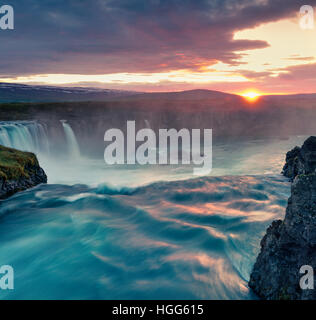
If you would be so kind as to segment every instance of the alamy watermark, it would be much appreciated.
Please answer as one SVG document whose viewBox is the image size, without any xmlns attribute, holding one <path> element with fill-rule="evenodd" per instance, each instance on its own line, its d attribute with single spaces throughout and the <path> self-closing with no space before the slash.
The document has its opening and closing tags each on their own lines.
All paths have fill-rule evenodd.
<svg viewBox="0 0 316 320">
<path fill-rule="evenodd" d="M 3 5 L 1 6 L 0 7 L 0 29 L 3 30 L 13 30 L 14 28 L 14 10 L 12 6 L 8 5 Z"/>
<path fill-rule="evenodd" d="M 305 5 L 300 8 L 300 26 L 303 30 L 307 30 L 314 29 L 315 24 L 314 21 L 314 9 L 312 6 L 308 5 Z"/>
<path fill-rule="evenodd" d="M 300 282 L 299 282 L 301 290 L 308 290 L 306 289 L 313 290 L 314 290 L 314 271 L 312 266 L 308 265 L 304 265 L 299 269 L 300 274 L 305 274 L 300 278 Z"/>
<path fill-rule="evenodd" d="M 4 266 L 0 266 L 0 291 L 3 290 L 13 290 L 14 288 L 14 270 L 12 266 L 8 265 L 2 265 Z"/>
<path fill-rule="evenodd" d="M 175 129 L 159 129 L 158 137 L 153 129 L 147 128 L 142 129 L 136 132 L 135 121 L 127 121 L 126 132 L 126 137 L 122 130 L 113 128 L 106 131 L 104 137 L 104 142 L 112 142 L 106 146 L 104 153 L 104 159 L 107 164 L 112 165 L 117 164 L 124 165 L 122 164 L 157 165 L 155 164 L 164 165 L 168 164 L 175 165 L 179 164 L 188 165 L 192 164 L 199 167 L 193 169 L 193 175 L 208 175 L 212 169 L 212 129 L 204 129 L 204 134 L 201 139 L 201 129 L 194 129 L 190 130 L 184 128 L 178 131 Z M 181 149 L 180 146 L 180 139 L 181 141 Z"/>
</svg>

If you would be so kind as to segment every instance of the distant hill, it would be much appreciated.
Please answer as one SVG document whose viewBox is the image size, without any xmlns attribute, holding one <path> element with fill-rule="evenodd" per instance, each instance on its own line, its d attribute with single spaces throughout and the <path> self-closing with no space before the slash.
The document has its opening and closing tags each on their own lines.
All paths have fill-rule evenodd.
<svg viewBox="0 0 316 320">
<path fill-rule="evenodd" d="M 316 93 L 308 93 L 306 94 L 298 94 L 280 95 L 269 95 L 263 96 L 266 98 L 274 100 L 286 100 L 303 99 L 316 99 Z"/>
<path fill-rule="evenodd" d="M 148 100 L 146 99 L 155 100 L 167 100 L 171 101 L 180 100 L 189 100 L 191 101 L 221 99 L 240 99 L 240 96 L 232 94 L 225 93 L 218 91 L 198 89 L 196 90 L 192 90 L 173 92 L 163 92 L 141 93 L 131 96 L 127 96 L 131 100 Z M 127 97 L 121 97 L 117 99 L 123 99 Z"/>
<path fill-rule="evenodd" d="M 37 85 L 32 85 L 5 83 L 0 83 L 0 103 L 13 102 L 64 102 L 87 101 L 106 101 L 113 100 L 120 101 L 124 100 L 135 101 L 144 101 L 149 100 L 153 101 L 157 100 L 178 101 L 200 101 L 204 100 L 223 101 L 239 101 L 240 97 L 236 95 L 210 90 L 193 90 L 174 92 L 161 92 L 145 93 L 129 91 L 80 87 L 64 87 Z"/>
<path fill-rule="evenodd" d="M 247 107 L 245 99 L 238 95 L 226 93 L 218 91 L 201 89 L 173 92 L 157 92 L 147 93 L 131 91 L 106 89 L 83 87 L 68 87 L 36 85 L 30 85 L 11 83 L 0 83 L 0 103 L 25 102 L 78 102 L 93 101 L 97 102 L 107 101 L 130 102 L 135 103 L 140 102 L 146 103 L 150 102 L 154 104 L 168 102 L 180 103 L 184 101 L 190 103 L 199 102 L 209 107 L 211 103 L 212 108 L 222 108 L 225 104 L 225 109 L 237 109 Z M 260 98 L 261 103 L 266 104 L 281 104 L 285 106 L 305 102 L 315 102 L 316 98 L 316 94 L 298 94 L 294 95 L 278 95 L 264 96 Z"/>
<path fill-rule="evenodd" d="M 238 110 L 247 108 L 249 105 L 244 98 L 238 95 L 230 94 L 222 92 L 210 90 L 203 90 L 199 89 L 197 90 L 193 90 L 174 92 L 163 92 L 141 93 L 112 98 L 113 102 L 125 103 L 127 105 L 142 109 L 157 110 L 178 110 L 183 112 L 188 111 L 203 111 L 219 109 L 228 111 L 231 110 Z"/>
<path fill-rule="evenodd" d="M 13 102 L 64 102 L 87 101 L 103 101 L 124 96 L 137 94 L 137 92 L 104 89 L 75 87 L 63 87 L 35 85 L 14 84 L 8 83 L 0 83 L 0 103 Z"/>
</svg>

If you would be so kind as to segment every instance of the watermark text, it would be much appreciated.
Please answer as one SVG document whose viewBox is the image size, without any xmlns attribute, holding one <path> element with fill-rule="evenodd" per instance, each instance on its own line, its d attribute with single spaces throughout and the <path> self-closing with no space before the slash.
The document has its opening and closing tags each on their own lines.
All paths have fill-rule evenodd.
<svg viewBox="0 0 316 320">
<path fill-rule="evenodd" d="M 304 30 L 309 30 L 314 29 L 314 9 L 312 6 L 308 5 L 305 5 L 300 8 L 300 27 Z"/>
<path fill-rule="evenodd" d="M 0 266 L 0 290 L 13 290 L 14 288 L 14 271 L 12 267 L 13 266 L 6 265 L 2 265 L 4 266 Z"/>
<path fill-rule="evenodd" d="M 314 288 L 314 271 L 312 266 L 308 265 L 303 265 L 300 269 L 300 274 L 304 274 L 300 279 L 300 288 L 303 290 L 313 290 Z"/>
<path fill-rule="evenodd" d="M 122 130 L 113 128 L 106 131 L 104 137 L 104 142 L 112 142 L 106 146 L 104 153 L 104 159 L 106 163 L 111 165 L 116 164 L 129 164 L 133 165 L 135 164 L 144 165 L 148 164 L 153 165 L 164 165 L 168 164 L 175 165 L 179 164 L 188 165 L 192 164 L 199 167 L 193 169 L 193 175 L 208 175 L 212 169 L 212 129 L 205 129 L 201 138 L 201 129 L 194 129 L 190 130 L 184 128 L 180 130 L 172 129 L 160 129 L 157 136 L 155 131 L 149 128 L 142 129 L 136 132 L 135 125 L 135 121 L 127 121 L 126 137 Z"/>
<path fill-rule="evenodd" d="M 14 28 L 14 10 L 12 6 L 8 5 L 3 5 L 1 6 L 0 7 L 0 29 L 3 30 L 13 30 Z"/>
</svg>

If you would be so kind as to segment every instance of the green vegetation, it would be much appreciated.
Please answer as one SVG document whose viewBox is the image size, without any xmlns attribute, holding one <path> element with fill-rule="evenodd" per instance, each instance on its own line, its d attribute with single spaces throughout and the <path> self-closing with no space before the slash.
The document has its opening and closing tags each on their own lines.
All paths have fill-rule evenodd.
<svg viewBox="0 0 316 320">
<path fill-rule="evenodd" d="M 282 287 L 279 294 L 279 300 L 291 300 L 291 296 L 287 293 L 288 291 L 288 289 L 284 287 Z"/>
<path fill-rule="evenodd" d="M 36 157 L 33 153 L 24 152 L 9 148 L 4 147 L 0 145 L 0 179 L 9 180 L 16 180 L 23 177 L 29 178 L 29 173 L 31 173 L 33 167 L 39 166 L 38 161 Z"/>
</svg>

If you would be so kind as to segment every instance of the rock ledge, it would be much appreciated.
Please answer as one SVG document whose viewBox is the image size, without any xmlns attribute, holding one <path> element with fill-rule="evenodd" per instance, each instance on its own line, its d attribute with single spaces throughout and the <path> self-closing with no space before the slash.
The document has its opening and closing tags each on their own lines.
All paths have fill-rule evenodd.
<svg viewBox="0 0 316 320">
<path fill-rule="evenodd" d="M 33 153 L 23 152 L 13 149 L 0 146 L 0 199 L 6 198 L 12 195 L 17 192 L 30 188 L 42 183 L 47 183 L 47 177 L 43 169 L 39 165 L 38 161 L 36 157 Z"/>
</svg>

